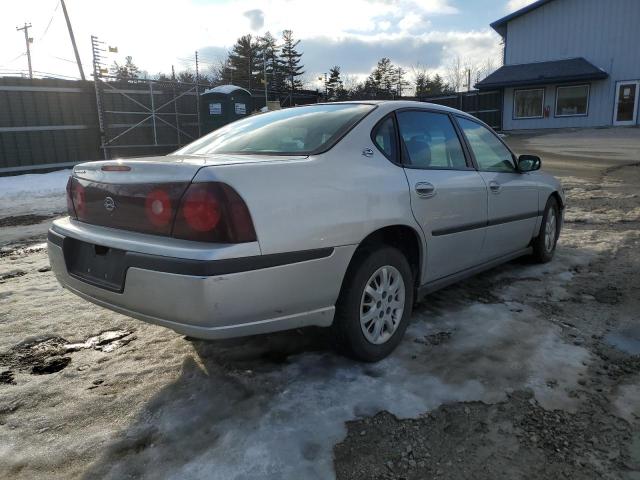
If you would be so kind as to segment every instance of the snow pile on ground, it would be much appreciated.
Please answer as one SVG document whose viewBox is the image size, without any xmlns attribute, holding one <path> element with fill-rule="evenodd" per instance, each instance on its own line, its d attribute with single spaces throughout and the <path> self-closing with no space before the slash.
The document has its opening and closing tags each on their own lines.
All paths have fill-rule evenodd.
<svg viewBox="0 0 640 480">
<path fill-rule="evenodd" d="M 513 263 L 466 286 L 451 288 L 430 296 L 417 311 L 401 347 L 389 358 L 375 365 L 355 363 L 316 345 L 318 331 L 292 332 L 216 342 L 188 341 L 172 332 L 103 310 L 61 290 L 50 273 L 36 274 L 47 258 L 40 253 L 19 257 L 4 267 L 27 272 L 3 285 L 6 290 L 4 335 L 0 339 L 0 351 L 9 351 L 30 332 L 59 335 L 71 343 L 92 344 L 94 335 L 106 328 L 135 332 L 136 339 L 111 353 L 87 347 L 65 353 L 72 360 L 54 375 L 32 375 L 26 370 L 15 369 L 15 385 L 6 386 L 7 399 L 0 399 L 0 412 L 20 401 L 20 407 L 6 420 L 6 441 L 0 449 L 0 471 L 21 472 L 23 477 L 60 472 L 58 477 L 113 478 L 144 476 L 148 478 L 275 479 L 325 479 L 334 477 L 332 447 L 346 435 L 345 422 L 386 410 L 401 418 L 414 417 L 445 403 L 468 400 L 502 401 L 508 389 L 526 387 L 533 389 L 539 402 L 554 406 L 572 404 L 566 392 L 574 388 L 589 354 L 583 347 L 565 344 L 553 323 L 539 321 L 540 312 L 522 302 L 529 294 L 544 296 L 544 290 L 562 290 L 571 280 L 572 269 L 589 261 L 588 251 L 563 248 L 554 262 L 540 267 Z M 20 305 L 21 315 L 9 314 Z"/>
<path fill-rule="evenodd" d="M 531 387 L 540 403 L 553 407 L 574 405 L 565 392 L 575 387 L 589 354 L 584 348 L 566 344 L 552 324 L 536 321 L 539 312 L 518 302 L 531 288 L 560 289 L 571 280 L 570 270 L 587 262 L 589 256 L 566 251 L 560 253 L 553 264 L 542 266 L 507 265 L 499 276 L 509 280 L 494 303 L 472 303 L 457 300 L 455 290 L 445 291 L 430 297 L 426 307 L 418 310 L 403 342 L 395 354 L 376 365 L 357 364 L 328 352 L 307 352 L 287 357 L 280 366 L 262 361 L 259 352 L 271 351 L 264 337 L 244 339 L 240 353 L 223 342 L 193 342 L 197 357 L 184 363 L 180 379 L 158 393 L 151 402 L 154 407 L 140 415 L 127 431 L 128 442 L 152 444 L 142 452 L 130 450 L 122 456 L 122 446 L 115 446 L 118 456 L 109 453 L 91 473 L 118 479 L 133 470 L 170 478 L 263 479 L 333 478 L 332 446 L 345 436 L 345 421 L 371 415 L 384 409 L 401 418 L 414 417 L 444 403 L 469 400 L 492 402 L 504 399 L 508 388 Z M 176 432 L 184 430 L 187 438 L 175 441 Z M 247 363 L 240 360 L 245 354 L 254 360 Z M 549 379 L 554 379 L 554 388 L 549 387 Z M 219 371 L 219 361 L 226 367 Z"/>
<path fill-rule="evenodd" d="M 66 209 L 65 188 L 71 169 L 41 174 L 28 174 L 13 176 L 0 177 L 0 218 L 28 214 L 51 214 L 61 212 Z"/>
</svg>

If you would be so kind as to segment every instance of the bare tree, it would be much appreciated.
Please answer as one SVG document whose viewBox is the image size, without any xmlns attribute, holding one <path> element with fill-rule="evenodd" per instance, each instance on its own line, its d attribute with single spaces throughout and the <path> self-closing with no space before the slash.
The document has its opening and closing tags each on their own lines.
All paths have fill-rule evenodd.
<svg viewBox="0 0 640 480">
<path fill-rule="evenodd" d="M 468 63 L 459 56 L 461 55 L 456 55 L 449 63 L 446 67 L 446 72 L 445 77 L 448 84 L 457 92 L 461 92 L 467 82 L 467 78 Z"/>
<path fill-rule="evenodd" d="M 342 80 L 344 89 L 348 92 L 352 92 L 357 89 L 358 86 L 360 82 L 356 76 L 351 74 L 343 74 L 342 76 Z"/>
<path fill-rule="evenodd" d="M 445 77 L 449 85 L 457 92 L 473 89 L 475 84 L 483 79 L 496 70 L 495 61 L 493 58 L 489 57 L 482 61 L 478 62 L 474 62 L 468 58 L 464 59 L 457 55 L 447 65 Z M 471 83 L 469 86 L 469 78 Z"/>
</svg>

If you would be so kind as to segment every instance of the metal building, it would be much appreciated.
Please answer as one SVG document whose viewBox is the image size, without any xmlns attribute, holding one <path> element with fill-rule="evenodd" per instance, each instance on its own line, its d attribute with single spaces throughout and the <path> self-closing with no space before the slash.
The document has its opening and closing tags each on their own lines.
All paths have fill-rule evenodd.
<svg viewBox="0 0 640 480">
<path fill-rule="evenodd" d="M 640 92 L 640 0 L 539 0 L 491 24 L 504 40 L 504 66 L 476 85 L 480 90 L 503 89 L 503 130 L 579 127 L 638 125 L 640 120 L 638 113 Z"/>
</svg>

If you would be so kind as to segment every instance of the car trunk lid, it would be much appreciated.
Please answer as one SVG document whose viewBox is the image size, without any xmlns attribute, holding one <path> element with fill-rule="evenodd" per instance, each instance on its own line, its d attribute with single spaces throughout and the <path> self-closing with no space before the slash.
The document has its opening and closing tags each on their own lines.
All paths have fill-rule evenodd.
<svg viewBox="0 0 640 480">
<path fill-rule="evenodd" d="M 190 156 L 163 156 L 135 159 L 93 162 L 78 165 L 74 168 L 71 188 L 76 218 L 85 223 L 133 231 L 163 235 L 170 235 L 173 221 L 180 200 L 197 171 L 205 165 L 206 159 Z"/>
</svg>

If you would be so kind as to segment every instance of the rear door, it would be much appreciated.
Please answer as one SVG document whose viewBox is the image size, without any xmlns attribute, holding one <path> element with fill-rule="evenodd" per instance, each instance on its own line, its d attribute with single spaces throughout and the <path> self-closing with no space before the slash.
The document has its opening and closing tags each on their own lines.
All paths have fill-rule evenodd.
<svg viewBox="0 0 640 480">
<path fill-rule="evenodd" d="M 534 177 L 529 173 L 519 173 L 516 168 L 514 155 L 493 131 L 481 124 L 465 117 L 457 117 L 458 124 L 463 132 L 480 174 L 488 188 L 488 223 L 482 255 L 482 260 L 487 261 L 527 247 L 532 238 L 538 214 L 538 188 Z"/>
<path fill-rule="evenodd" d="M 427 263 L 426 274 L 423 280 L 427 282 L 442 278 L 476 265 L 479 261 L 487 218 L 487 189 L 479 174 L 467 160 L 463 147 L 452 120 L 448 114 L 429 110 L 410 109 L 398 111 L 396 115 L 402 153 L 402 161 L 411 191 L 412 212 L 422 228 L 427 240 Z"/>
</svg>

